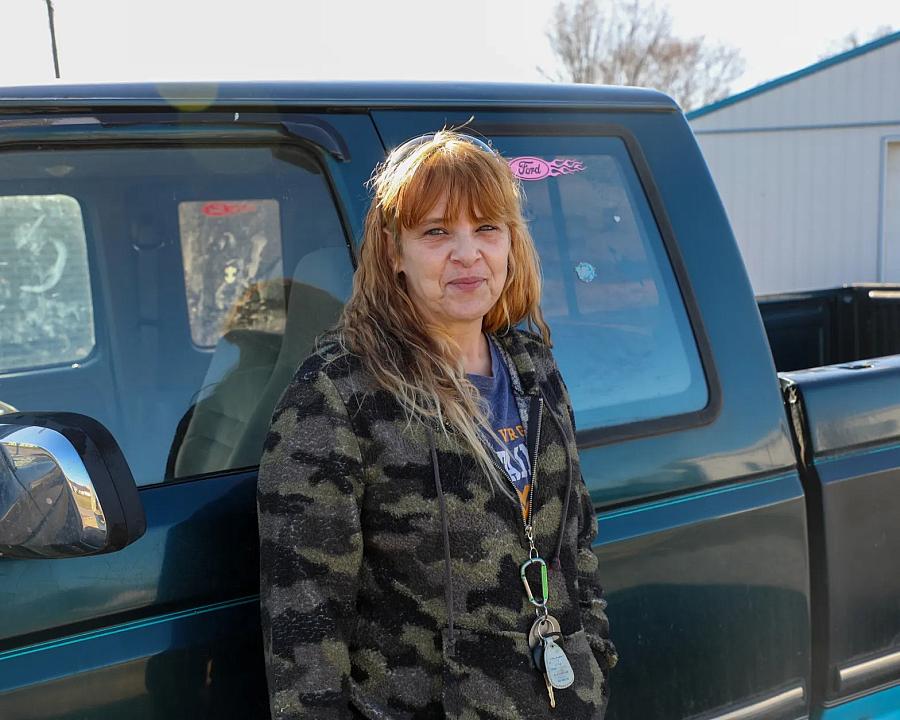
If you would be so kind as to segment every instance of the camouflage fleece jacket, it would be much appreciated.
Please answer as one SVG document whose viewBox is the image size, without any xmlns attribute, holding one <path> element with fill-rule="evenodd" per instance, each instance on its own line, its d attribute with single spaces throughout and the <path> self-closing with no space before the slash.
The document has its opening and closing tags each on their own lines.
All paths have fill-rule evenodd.
<svg viewBox="0 0 900 720">
<path fill-rule="evenodd" d="M 299 369 L 277 405 L 259 470 L 258 500 L 261 564 L 261 622 L 273 720 L 308 718 L 437 719 L 602 718 L 608 696 L 607 675 L 617 658 L 611 642 L 592 541 L 597 531 L 593 507 L 580 474 L 569 397 L 550 351 L 532 334 L 514 330 L 496 338 L 510 373 L 534 461 L 534 527 L 536 548 L 551 564 L 548 608 L 561 624 L 562 645 L 574 669 L 575 684 L 556 693 L 557 708 L 551 710 L 543 678 L 532 665 L 526 636 L 535 618 L 519 577 L 519 566 L 528 556 L 518 496 L 500 490 L 485 477 L 453 431 L 409 425 L 395 397 L 377 387 L 356 358 L 327 337 Z"/>
</svg>

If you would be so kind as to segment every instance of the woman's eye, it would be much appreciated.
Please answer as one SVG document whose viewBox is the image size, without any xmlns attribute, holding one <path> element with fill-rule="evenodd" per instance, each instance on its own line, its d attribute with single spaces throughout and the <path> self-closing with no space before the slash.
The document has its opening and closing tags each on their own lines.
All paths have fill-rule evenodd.
<svg viewBox="0 0 900 720">
<path fill-rule="evenodd" d="M 446 233 L 442 228 L 430 228 L 424 232 L 424 236 L 430 236 L 432 237 L 439 236 Z"/>
<path fill-rule="evenodd" d="M 488 224 L 486 224 L 479 227 L 480 232 L 481 231 L 495 231 L 499 229 L 497 226 Z"/>
</svg>

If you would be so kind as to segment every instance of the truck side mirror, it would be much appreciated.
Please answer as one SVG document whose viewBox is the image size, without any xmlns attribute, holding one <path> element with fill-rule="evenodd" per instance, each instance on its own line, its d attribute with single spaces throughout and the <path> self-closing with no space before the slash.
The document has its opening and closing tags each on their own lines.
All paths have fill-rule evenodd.
<svg viewBox="0 0 900 720">
<path fill-rule="evenodd" d="M 109 431 L 100 423 L 84 415 L 58 412 L 0 414 L 0 556 L 23 558 L 58 558 L 84 556 L 117 551 L 141 537 L 146 529 L 146 520 L 134 480 L 123 454 Z"/>
</svg>

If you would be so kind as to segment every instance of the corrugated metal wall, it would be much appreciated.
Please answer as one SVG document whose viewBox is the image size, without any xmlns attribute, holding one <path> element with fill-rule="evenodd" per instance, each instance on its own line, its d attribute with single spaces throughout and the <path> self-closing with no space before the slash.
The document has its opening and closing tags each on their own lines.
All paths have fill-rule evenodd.
<svg viewBox="0 0 900 720">
<path fill-rule="evenodd" d="M 757 294 L 815 288 L 882 279 L 900 282 L 900 239 L 888 240 L 885 220 L 886 192 L 899 192 L 886 186 L 889 139 L 900 139 L 900 42 L 895 42 L 698 117 L 691 122 L 727 210 Z"/>
</svg>

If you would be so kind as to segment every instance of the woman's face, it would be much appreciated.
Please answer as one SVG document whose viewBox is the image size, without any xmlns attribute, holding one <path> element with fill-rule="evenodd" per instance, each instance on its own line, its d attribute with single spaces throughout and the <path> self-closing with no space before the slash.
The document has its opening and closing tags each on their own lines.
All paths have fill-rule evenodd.
<svg viewBox="0 0 900 720">
<path fill-rule="evenodd" d="M 482 319 L 497 301 L 506 282 L 510 242 L 509 230 L 506 225 L 484 219 L 472 220 L 462 217 L 449 222 L 441 220 L 448 200 L 445 194 L 426 215 L 424 221 L 417 227 L 402 230 L 400 234 L 400 256 L 397 263 L 397 270 L 404 273 L 407 291 L 413 303 L 422 314 L 452 334 L 476 323 L 480 329 Z"/>
</svg>

